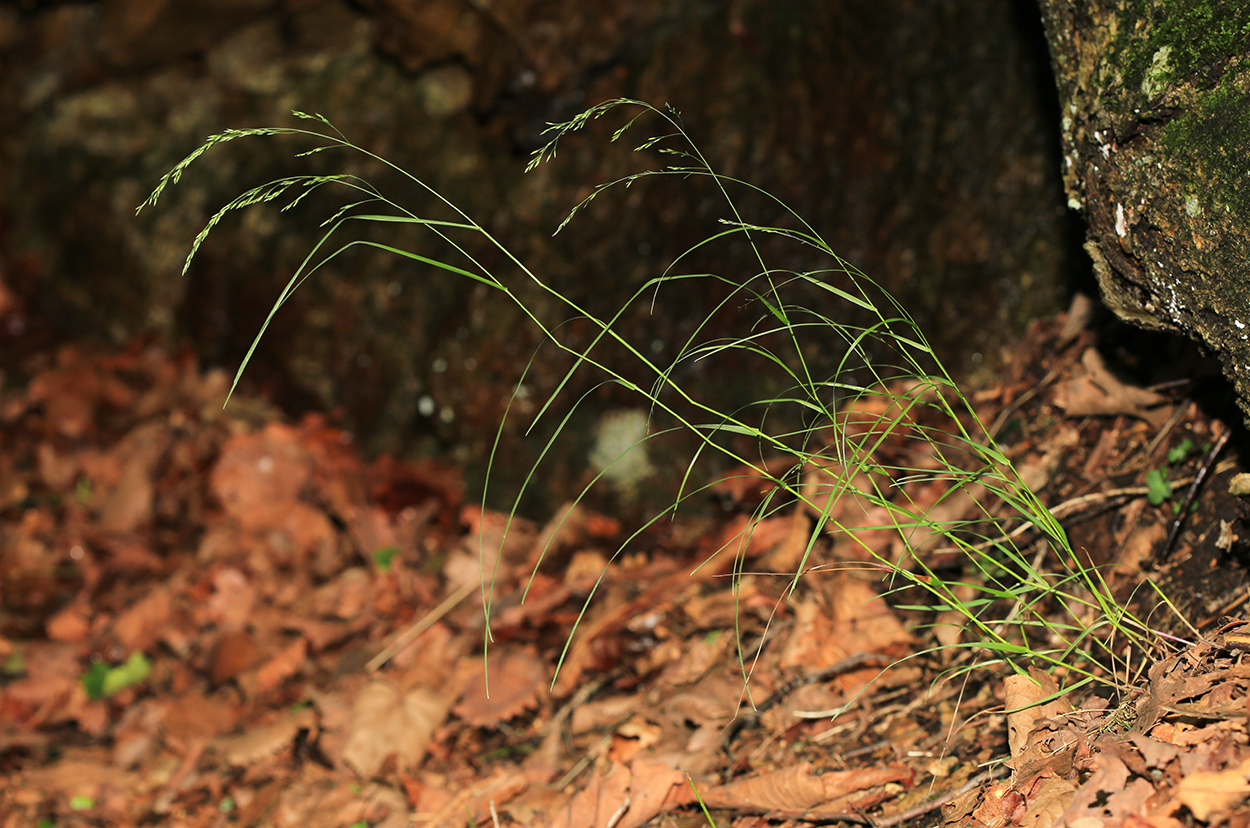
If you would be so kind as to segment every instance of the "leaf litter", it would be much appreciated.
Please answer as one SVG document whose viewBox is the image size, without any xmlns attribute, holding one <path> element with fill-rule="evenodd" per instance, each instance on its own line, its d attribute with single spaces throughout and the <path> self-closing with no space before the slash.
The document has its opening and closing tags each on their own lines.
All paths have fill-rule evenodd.
<svg viewBox="0 0 1250 828">
<path fill-rule="evenodd" d="M 240 398 L 222 411 L 227 376 L 142 342 L 114 355 L 69 346 L 3 370 L 27 379 L 0 390 L 0 749 L 0 825 L 546 826 L 630 828 L 705 824 L 704 807 L 719 826 L 944 824 L 969 828 L 1236 825 L 1250 820 L 1250 626 L 1220 617 L 1245 608 L 1244 584 L 1209 582 L 1239 549 L 1240 503 L 1210 486 L 1174 547 L 1161 549 L 1177 514 L 1147 501 L 1146 474 L 1163 470 L 1182 481 L 1197 461 L 1167 450 L 1182 439 L 1209 445 L 1226 427 L 1186 401 L 1118 379 L 1094 349 L 1094 334 L 1064 317 L 1036 324 L 971 399 L 1083 550 L 1096 558 L 1127 597 L 1143 575 L 1182 590 L 1203 636 L 1104 689 L 1057 698 L 1053 675 L 950 674 L 962 633 L 952 616 L 929 629 L 891 607 L 881 572 L 856 544 L 828 537 L 795 592 L 789 589 L 816 515 L 804 507 L 750 520 L 770 485 L 751 470 L 730 471 L 709 491 L 710 515 L 680 516 L 612 555 L 627 526 L 578 504 L 535 523 L 494 513 L 468 500 L 455 468 L 358 455 L 348 436 L 317 415 L 292 423 L 264 403 Z M 830 508 L 866 539 L 883 521 L 853 492 Z M 911 502 L 962 517 L 972 500 L 914 486 Z M 901 439 L 884 447 L 922 468 L 921 445 Z M 883 531 L 873 547 L 896 560 L 905 550 Z"/>
</svg>

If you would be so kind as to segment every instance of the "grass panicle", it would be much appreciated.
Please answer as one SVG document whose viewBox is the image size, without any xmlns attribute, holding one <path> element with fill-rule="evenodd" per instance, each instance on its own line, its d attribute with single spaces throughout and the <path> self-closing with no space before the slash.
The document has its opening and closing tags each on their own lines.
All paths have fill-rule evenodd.
<svg viewBox="0 0 1250 828">
<path fill-rule="evenodd" d="M 694 437 L 694 445 L 674 501 L 622 543 L 621 547 L 695 497 L 707 497 L 713 466 L 736 466 L 773 484 L 754 516 L 758 521 L 791 507 L 808 511 L 812 528 L 791 577 L 794 588 L 832 542 L 849 542 L 860 558 L 888 574 L 895 606 L 963 627 L 957 642 L 934 646 L 965 653 L 952 670 L 991 665 L 1060 667 L 1069 688 L 1092 682 L 1114 684 L 1129 659 L 1161 645 L 1149 626 L 1118 603 L 1100 570 L 1076 556 L 1061 525 L 1029 487 L 965 398 L 910 314 L 886 291 L 837 255 L 816 230 L 782 201 L 755 184 L 718 174 L 687 134 L 677 110 L 619 98 L 598 105 L 547 129 L 548 142 L 532 155 L 527 170 L 555 160 L 560 142 L 606 116 L 625 110 L 628 118 L 610 137 L 615 142 L 645 121 L 660 123 L 633 151 L 663 163 L 597 186 L 563 218 L 558 233 L 607 191 L 658 175 L 710 182 L 727 211 L 717 227 L 642 285 L 614 315 L 600 318 L 550 286 L 484 228 L 425 182 L 348 140 L 320 115 L 295 114 L 323 129 L 280 128 L 229 130 L 211 137 L 170 171 L 140 208 L 149 207 L 211 148 L 240 138 L 286 136 L 315 143 L 300 155 L 329 151 L 357 153 L 399 172 L 432 199 L 431 209 L 416 213 L 352 174 L 285 177 L 248 190 L 214 214 L 192 245 L 187 267 L 209 233 L 231 212 L 289 197 L 287 209 L 324 185 L 339 185 L 353 195 L 322 224 L 323 233 L 277 298 L 234 377 L 233 391 L 274 315 L 303 281 L 348 249 L 361 245 L 387 251 L 435 271 L 476 281 L 506 294 L 548 341 L 571 356 L 573 362 L 537 415 L 559 419 L 538 463 L 564 431 L 579 400 L 556 415 L 574 375 L 588 371 L 637 395 L 655 424 L 648 441 L 678 430 Z M 625 312 L 637 302 L 664 302 L 666 286 L 691 279 L 712 281 L 720 297 L 666 363 L 659 362 L 620 326 Z M 735 411 L 718 408 L 676 380 L 682 367 L 729 356 L 761 366 L 781 389 Z M 482 249 L 491 249 L 595 331 L 588 345 L 574 348 L 522 301 L 505 280 L 483 265 Z M 342 237 L 346 227 L 356 223 L 395 225 L 440 238 L 455 255 L 436 259 L 376 241 Z M 704 248 L 733 240 L 751 253 L 741 273 L 716 274 L 684 270 Z M 791 242 L 816 263 L 808 270 L 773 268 L 763 253 L 765 237 Z M 745 306 L 758 310 L 754 325 L 735 337 L 710 337 L 717 314 Z M 831 373 L 822 374 L 809 357 L 817 342 L 840 342 L 840 357 Z M 771 223 L 750 222 L 738 210 L 741 192 L 776 209 Z M 489 621 L 495 573 L 484 573 L 483 605 Z M 894 552 L 873 544 L 884 529 L 900 539 Z M 867 524 L 846 518 L 848 502 L 876 518 Z M 1013 529 L 1029 524 L 1034 540 L 1021 547 Z M 515 505 L 535 478 L 537 464 L 515 495 Z M 578 497 L 604 482 L 605 468 Z M 432 217 L 434 209 L 452 211 L 452 220 Z M 1158 604 L 1171 605 L 1149 582 Z M 924 452 L 898 450 L 919 443 Z M 913 492 L 941 492 L 925 500 Z"/>
</svg>

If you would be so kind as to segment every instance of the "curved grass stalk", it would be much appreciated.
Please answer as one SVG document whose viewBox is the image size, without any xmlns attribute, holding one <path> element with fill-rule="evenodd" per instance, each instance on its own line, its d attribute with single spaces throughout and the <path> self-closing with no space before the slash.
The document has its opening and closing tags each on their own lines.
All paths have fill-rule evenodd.
<svg viewBox="0 0 1250 828">
<path fill-rule="evenodd" d="M 1144 649 L 1156 645 L 1149 627 L 1118 604 L 1098 569 L 1078 561 L 1058 520 L 1023 481 L 931 348 L 912 316 L 889 293 L 837 255 L 819 234 L 787 204 L 754 184 L 718 174 L 687 134 L 676 110 L 618 98 L 550 127 L 551 139 L 531 157 L 527 170 L 554 159 L 560 140 L 623 106 L 639 110 L 611 136 L 617 141 L 645 115 L 660 119 L 664 129 L 636 147 L 675 162 L 600 184 L 561 221 L 557 233 L 606 191 L 661 174 L 710 181 L 728 211 L 720 226 L 639 287 L 614 315 L 602 319 L 546 283 L 482 226 L 423 180 L 351 142 L 320 115 L 295 114 L 328 127 L 329 132 L 296 128 L 231 129 L 211 137 L 166 174 L 140 209 L 150 206 L 210 148 L 245 137 L 290 136 L 319 142 L 300 156 L 331 150 L 357 153 L 403 175 L 454 217 L 438 218 L 409 210 L 354 174 L 290 176 L 250 189 L 216 212 L 193 242 L 183 273 L 212 229 L 232 211 L 289 197 L 285 211 L 329 183 L 362 197 L 346 203 L 322 223 L 323 233 L 283 288 L 235 373 L 231 394 L 275 315 L 303 282 L 347 250 L 360 246 L 381 250 L 452 276 L 469 279 L 505 293 L 544 337 L 574 360 L 533 420 L 547 418 L 576 375 L 588 370 L 644 399 L 654 419 L 671 421 L 643 439 L 678 430 L 694 436 L 695 445 L 673 502 L 621 543 L 617 555 L 639 534 L 706 489 L 696 468 L 715 455 L 775 484 L 756 512 L 756 522 L 791 503 L 812 515 L 810 532 L 791 583 L 793 590 L 826 538 L 847 537 L 892 574 L 896 590 L 916 590 L 929 599 L 896 606 L 934 614 L 958 612 L 973 635 L 952 647 L 978 653 L 979 665 L 1005 663 L 1021 671 L 1031 662 L 1065 667 L 1080 685 L 1105 678 L 1123 646 Z M 626 311 L 649 296 L 653 308 L 671 282 L 708 279 L 724 290 L 665 366 L 648 357 L 619 327 Z M 730 355 L 758 360 L 785 388 L 730 412 L 700 399 L 676 379 L 678 367 Z M 522 276 L 596 329 L 590 343 L 572 347 L 474 254 L 475 244 L 497 251 Z M 450 246 L 455 262 L 364 238 L 338 242 L 344 229 L 362 222 L 427 232 Z M 753 274 L 745 278 L 679 271 L 677 267 L 707 247 L 736 237 L 746 240 Z M 770 267 L 756 239 L 764 235 L 791 241 L 831 265 L 802 272 Z M 741 336 L 706 338 L 714 318 L 742 301 L 762 309 L 756 323 Z M 749 222 L 741 215 L 731 189 L 760 195 L 798 229 Z M 831 376 L 819 377 L 805 351 L 809 336 L 843 343 Z M 963 557 L 964 571 L 959 576 L 934 570 L 927 557 L 937 537 Z M 890 445 L 901 439 L 918 440 L 928 448 L 928 464 L 914 467 L 888 459 Z M 847 525 L 837 507 L 848 496 L 881 512 L 880 526 Z M 581 401 L 565 410 L 515 496 L 512 517 L 541 464 Z M 866 546 L 861 535 L 884 527 L 899 535 L 904 552 L 896 560 Z M 1030 559 L 1007 529 L 1022 522 L 1033 525 L 1049 553 Z M 819 312 L 791 293 L 815 290 L 849 314 L 845 319 Z M 960 494 L 973 495 L 973 517 L 942 518 L 937 507 Z M 946 493 L 927 505 L 912 498 L 913 486 L 946 485 Z M 494 578 L 483 575 L 483 604 L 489 633 Z M 637 376 L 600 353 L 609 346 L 620 349 Z M 768 456 L 787 457 L 786 473 L 769 473 Z M 580 501 L 609 471 L 605 467 L 576 498 Z M 502 423 L 487 463 L 494 469 Z M 596 583 L 582 608 L 579 620 L 599 587 Z M 741 550 L 733 569 L 741 574 Z"/>
</svg>

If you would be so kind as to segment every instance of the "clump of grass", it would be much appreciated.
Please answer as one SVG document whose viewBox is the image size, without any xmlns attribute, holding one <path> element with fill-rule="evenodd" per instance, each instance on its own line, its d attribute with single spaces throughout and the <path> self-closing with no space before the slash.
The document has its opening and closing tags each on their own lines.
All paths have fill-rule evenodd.
<svg viewBox="0 0 1250 828">
<path fill-rule="evenodd" d="M 1160 646 L 1149 626 L 1118 602 L 1099 570 L 1075 556 L 1063 528 L 1031 489 L 979 419 L 911 316 L 880 286 L 843 260 L 803 218 L 759 186 L 718 174 L 688 135 L 676 110 L 630 100 L 611 100 L 550 128 L 550 141 L 533 155 L 528 170 L 554 159 L 559 141 L 619 109 L 632 113 L 610 140 L 623 139 L 644 117 L 660 124 L 634 151 L 664 163 L 598 186 L 568 213 L 557 232 L 608 191 L 660 175 L 705 182 L 721 197 L 726 212 L 718 227 L 644 284 L 614 316 L 600 317 L 550 287 L 482 226 L 420 179 L 351 142 L 320 115 L 294 113 L 314 127 L 230 130 L 211 137 L 165 176 L 141 208 L 150 206 L 210 148 L 244 138 L 287 135 L 315 143 L 301 155 L 330 151 L 360 153 L 402 174 L 431 200 L 421 212 L 408 208 L 353 174 L 283 177 L 247 191 L 218 211 L 192 244 L 184 272 L 206 237 L 229 212 L 285 198 L 287 210 L 327 184 L 345 188 L 350 198 L 322 223 L 323 233 L 276 300 L 235 376 L 232 393 L 273 317 L 303 282 L 343 252 L 358 246 L 375 247 L 441 273 L 476 281 L 506 294 L 551 343 L 571 355 L 573 364 L 538 416 L 557 419 L 563 390 L 577 373 L 589 371 L 636 394 L 653 427 L 641 442 L 671 431 L 684 432 L 695 440 L 679 490 L 653 523 L 707 492 L 716 457 L 773 484 L 754 514 L 759 520 L 795 503 L 811 515 L 811 530 L 792 575 L 795 586 L 820 551 L 837 542 L 860 548 L 856 556 L 889 572 L 900 607 L 962 625 L 962 638 L 941 646 L 965 649 L 970 655 L 957 670 L 1004 663 L 1014 669 L 1061 666 L 1067 690 L 1092 682 L 1112 684 L 1130 656 Z M 686 280 L 708 280 L 719 297 L 671 358 L 661 363 L 620 327 L 625 310 L 637 302 L 663 302 L 667 285 Z M 782 389 L 734 411 L 707 402 L 676 378 L 684 366 L 728 357 L 757 366 Z M 483 264 L 482 250 L 499 252 L 524 280 L 529 280 L 594 328 L 590 344 L 576 349 L 520 300 L 512 285 Z M 376 240 L 341 237 L 345 228 L 362 223 L 431 234 L 446 243 L 454 255 L 436 259 Z M 684 270 L 706 247 L 729 241 L 751 252 L 740 273 L 718 274 Z M 774 268 L 763 253 L 765 237 L 791 243 L 817 265 L 805 270 Z M 708 334 L 717 313 L 740 306 L 754 307 L 758 315 L 742 334 L 727 338 Z M 752 222 L 738 210 L 742 192 L 773 206 L 776 216 L 767 223 Z M 822 375 L 807 355 L 830 340 L 840 343 L 840 359 Z M 593 486 L 611 482 L 613 462 L 637 462 L 634 444 L 619 447 L 617 459 L 602 458 Z M 873 520 L 849 520 L 844 507 L 850 501 Z M 1019 526 L 1032 526 L 1034 542 L 1018 545 Z M 484 588 L 484 607 L 490 617 L 492 574 Z M 924 452 L 897 452 L 899 442 L 924 446 Z M 898 541 L 882 547 L 882 530 Z M 606 359 L 610 348 L 626 359 Z"/>
</svg>

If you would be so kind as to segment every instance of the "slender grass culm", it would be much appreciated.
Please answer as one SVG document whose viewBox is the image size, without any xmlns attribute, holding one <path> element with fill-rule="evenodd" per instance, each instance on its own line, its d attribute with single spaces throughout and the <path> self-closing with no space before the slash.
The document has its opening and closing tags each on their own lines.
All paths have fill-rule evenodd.
<svg viewBox="0 0 1250 828">
<path fill-rule="evenodd" d="M 910 315 L 879 286 L 840 258 L 803 218 L 760 187 L 718 174 L 687 134 L 676 110 L 630 100 L 611 100 L 549 128 L 550 141 L 535 153 L 527 170 L 553 159 L 560 139 L 619 109 L 632 114 L 610 139 L 619 140 L 642 118 L 658 121 L 661 128 L 635 151 L 667 163 L 600 185 L 561 222 L 557 232 L 606 191 L 655 175 L 704 180 L 713 187 L 726 211 L 718 227 L 639 289 L 616 315 L 601 318 L 548 285 L 475 220 L 418 178 L 349 141 L 322 116 L 294 113 L 313 127 L 230 130 L 212 136 L 164 176 L 140 209 L 150 206 L 208 150 L 238 139 L 281 135 L 315 142 L 302 156 L 331 150 L 360 154 L 404 176 L 431 200 L 427 211 L 412 211 L 356 175 L 294 175 L 251 188 L 219 210 L 193 242 L 183 273 L 211 230 L 229 213 L 252 205 L 288 199 L 284 211 L 328 183 L 345 188 L 350 198 L 322 224 L 324 232 L 279 295 L 235 375 L 232 393 L 273 317 L 307 277 L 357 245 L 379 249 L 453 276 L 467 278 L 506 294 L 546 339 L 572 357 L 572 365 L 538 414 L 557 419 L 558 396 L 576 373 L 589 371 L 636 394 L 656 425 L 644 441 L 668 431 L 685 432 L 694 445 L 672 504 L 651 519 L 653 524 L 711 486 L 713 459 L 768 481 L 772 487 L 755 513 L 757 521 L 791 505 L 808 513 L 810 529 L 793 566 L 793 585 L 830 546 L 841 543 L 844 557 L 887 571 L 898 609 L 962 628 L 933 647 L 963 649 L 968 657 L 950 660 L 958 671 L 997 664 L 1019 671 L 1059 665 L 1065 691 L 1093 682 L 1114 685 L 1141 656 L 1161 646 L 1161 638 L 1117 600 L 1098 569 L 1075 556 L 1063 528 L 1029 487 L 965 399 Z M 693 279 L 711 281 L 717 298 L 673 357 L 661 363 L 620 326 L 625 310 L 637 302 L 663 302 L 667 284 Z M 684 367 L 728 355 L 757 365 L 774 380 L 764 398 L 730 411 L 705 401 L 678 379 Z M 589 344 L 577 347 L 519 298 L 520 293 L 482 264 L 487 250 L 593 328 Z M 340 237 L 361 222 L 434 235 L 452 254 L 438 259 L 373 239 Z M 750 252 L 739 275 L 680 271 L 707 246 L 728 242 Z M 809 270 L 782 270 L 766 262 L 764 239 L 791 243 L 823 265 Z M 759 309 L 756 323 L 736 337 L 711 336 L 711 320 L 721 309 L 746 305 Z M 777 220 L 755 224 L 738 211 L 744 193 L 776 209 Z M 816 343 L 840 343 L 833 370 L 824 373 L 810 357 Z M 489 621 L 494 574 L 483 573 L 483 599 Z M 605 482 L 609 464 L 590 486 Z M 1157 604 L 1172 606 L 1156 589 Z"/>
</svg>

